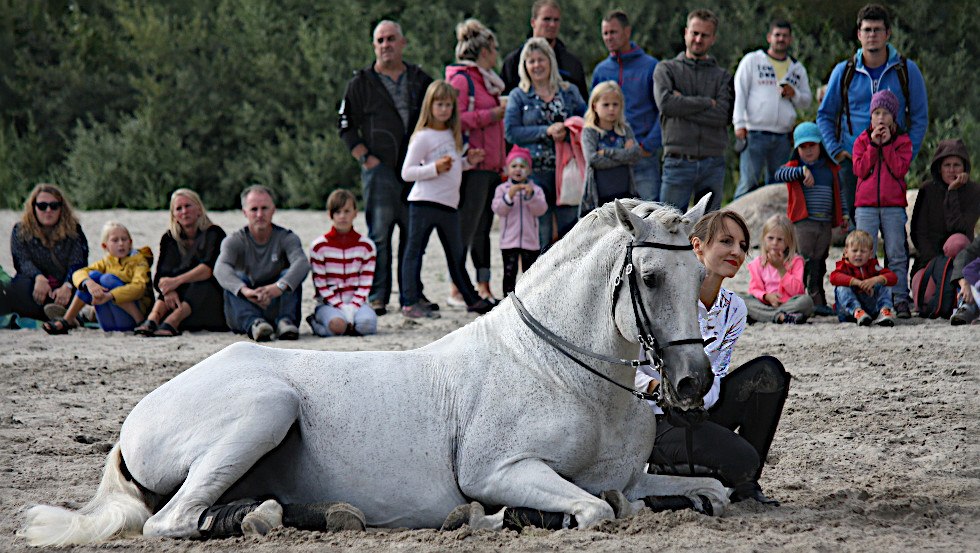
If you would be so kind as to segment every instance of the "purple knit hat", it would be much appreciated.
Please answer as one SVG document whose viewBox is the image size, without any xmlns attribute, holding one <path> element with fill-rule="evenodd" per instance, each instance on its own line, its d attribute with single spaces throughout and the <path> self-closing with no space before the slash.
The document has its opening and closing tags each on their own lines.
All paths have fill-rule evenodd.
<svg viewBox="0 0 980 553">
<path fill-rule="evenodd" d="M 898 121 L 899 104 L 898 100 L 894 93 L 887 89 L 876 92 L 872 97 L 870 108 L 870 112 L 873 113 L 875 109 L 880 108 L 887 109 L 892 115 L 894 120 Z"/>
<path fill-rule="evenodd" d="M 530 151 L 517 145 L 514 145 L 505 160 L 505 167 L 510 165 L 511 161 L 516 158 L 520 158 L 524 160 L 530 172 L 532 165 Z"/>
</svg>

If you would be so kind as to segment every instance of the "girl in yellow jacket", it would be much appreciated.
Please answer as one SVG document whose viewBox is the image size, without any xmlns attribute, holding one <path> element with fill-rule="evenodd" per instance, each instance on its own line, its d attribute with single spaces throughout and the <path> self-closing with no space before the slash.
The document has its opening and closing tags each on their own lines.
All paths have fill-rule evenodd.
<svg viewBox="0 0 980 553">
<path fill-rule="evenodd" d="M 64 317 L 44 324 L 43 329 L 50 334 L 63 334 L 78 325 L 77 315 L 85 304 L 95 305 L 99 326 L 105 331 L 130 331 L 143 320 L 152 300 L 149 271 L 153 256 L 148 246 L 133 251 L 131 235 L 126 227 L 116 222 L 106 222 L 101 233 L 102 247 L 108 255 L 90 266 L 77 270 L 71 277 L 77 291 Z"/>
</svg>

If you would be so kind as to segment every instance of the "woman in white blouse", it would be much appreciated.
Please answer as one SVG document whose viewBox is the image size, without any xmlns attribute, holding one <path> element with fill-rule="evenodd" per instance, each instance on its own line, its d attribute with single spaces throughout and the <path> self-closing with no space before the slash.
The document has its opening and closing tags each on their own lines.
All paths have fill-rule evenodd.
<svg viewBox="0 0 980 553">
<path fill-rule="evenodd" d="M 657 433 L 650 461 L 650 472 L 683 475 L 690 474 L 690 460 L 700 474 L 707 472 L 735 491 L 731 499 L 737 501 L 751 498 L 762 503 L 778 505 L 776 501 L 765 496 L 758 482 L 788 393 L 790 376 L 776 358 L 769 356 L 759 357 L 729 371 L 729 365 L 734 346 L 745 326 L 747 311 L 743 300 L 735 293 L 722 287 L 724 279 L 733 277 L 743 264 L 749 245 L 749 231 L 742 217 L 728 210 L 708 213 L 693 228 L 691 240 L 695 253 L 706 269 L 698 304 L 700 329 L 703 338 L 709 341 L 705 348 L 715 376 L 713 385 L 704 400 L 709 417 L 703 422 L 693 424 L 692 459 L 688 460 L 685 425 L 689 424 L 672 414 L 665 415 L 657 408 Z M 651 390 L 656 387 L 660 375 L 644 366 L 636 373 L 637 388 Z"/>
</svg>

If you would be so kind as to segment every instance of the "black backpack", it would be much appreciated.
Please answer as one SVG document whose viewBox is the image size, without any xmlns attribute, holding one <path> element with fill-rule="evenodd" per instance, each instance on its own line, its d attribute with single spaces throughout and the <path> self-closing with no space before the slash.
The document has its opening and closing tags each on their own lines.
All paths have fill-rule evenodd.
<svg viewBox="0 0 980 553">
<path fill-rule="evenodd" d="M 856 54 L 846 62 L 840 85 L 841 107 L 838 113 L 836 128 L 836 137 L 840 139 L 843 119 L 846 115 L 849 134 L 853 135 L 853 129 L 851 123 L 848 93 L 856 71 Z M 905 124 L 904 128 L 907 133 L 910 129 L 911 121 L 911 112 L 907 58 L 903 54 L 896 69 L 901 88 L 905 101 Z"/>
<path fill-rule="evenodd" d="M 919 310 L 919 317 L 932 319 L 937 318 L 949 319 L 955 309 L 958 289 L 950 280 L 954 260 L 943 255 L 939 255 L 930 260 L 923 271 L 923 276 L 915 293 L 915 297 Z M 929 282 L 935 285 L 935 295 L 927 301 L 925 297 Z"/>
</svg>

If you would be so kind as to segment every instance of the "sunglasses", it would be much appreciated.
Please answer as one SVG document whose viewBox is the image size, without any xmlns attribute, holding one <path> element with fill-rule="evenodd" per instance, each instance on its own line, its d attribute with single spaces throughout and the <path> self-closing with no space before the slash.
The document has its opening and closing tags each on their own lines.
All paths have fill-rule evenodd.
<svg viewBox="0 0 980 553">
<path fill-rule="evenodd" d="M 40 211 L 54 210 L 55 211 L 61 209 L 63 203 L 59 201 L 49 202 L 45 202 L 35 202 L 35 207 Z"/>
</svg>

